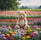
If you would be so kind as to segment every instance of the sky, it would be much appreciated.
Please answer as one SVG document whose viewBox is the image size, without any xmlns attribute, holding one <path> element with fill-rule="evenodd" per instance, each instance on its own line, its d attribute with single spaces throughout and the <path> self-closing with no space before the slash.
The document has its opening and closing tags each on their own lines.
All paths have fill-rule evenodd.
<svg viewBox="0 0 41 40">
<path fill-rule="evenodd" d="M 19 6 L 23 6 L 21 5 L 26 6 L 31 6 L 35 5 L 36 6 L 40 6 L 41 4 L 41 0 L 22 0 L 18 2 L 22 4 Z"/>
</svg>

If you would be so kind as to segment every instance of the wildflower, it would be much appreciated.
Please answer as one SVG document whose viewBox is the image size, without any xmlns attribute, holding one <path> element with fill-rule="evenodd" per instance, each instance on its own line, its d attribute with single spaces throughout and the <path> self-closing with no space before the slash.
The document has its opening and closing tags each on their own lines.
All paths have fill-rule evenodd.
<svg viewBox="0 0 41 40">
<path fill-rule="evenodd" d="M 22 38 L 25 40 L 25 37 Z"/>
<path fill-rule="evenodd" d="M 32 30 L 29 30 L 29 32 L 32 32 Z"/>
<path fill-rule="evenodd" d="M 39 31 L 35 30 L 34 34 L 38 34 L 38 32 Z"/>
<path fill-rule="evenodd" d="M 14 23 L 10 23 L 13 25 L 14 25 Z"/>
<path fill-rule="evenodd" d="M 40 28 L 36 28 L 39 30 L 40 30 Z"/>
<path fill-rule="evenodd" d="M 25 36 L 27 33 L 24 33 Z"/>
<path fill-rule="evenodd" d="M 5 28 L 6 28 L 6 25 L 2 26 Z"/>
<path fill-rule="evenodd" d="M 34 33 L 32 33 L 29 35 L 33 37 L 34 35 Z"/>
<path fill-rule="evenodd" d="M 14 29 L 17 29 L 17 27 L 14 27 Z"/>
<path fill-rule="evenodd" d="M 0 33 L 1 35 L 1 31 Z"/>
<path fill-rule="evenodd" d="M 4 30 L 2 29 L 1 27 L 0 31 Z"/>
<path fill-rule="evenodd" d="M 12 34 L 12 36 L 15 36 L 15 34 Z"/>
<path fill-rule="evenodd" d="M 40 36 L 37 34 L 35 34 L 35 37 L 38 38 Z"/>
<path fill-rule="evenodd" d="M 24 29 L 21 29 L 21 32 L 24 32 Z"/>
<path fill-rule="evenodd" d="M 6 37 L 3 37 L 3 39 L 6 39 Z"/>
<path fill-rule="evenodd" d="M 41 33 L 41 31 L 38 32 Z"/>
<path fill-rule="evenodd" d="M 5 28 L 1 29 L 5 32 L 7 32 L 9 30 Z"/>
<path fill-rule="evenodd" d="M 2 37 L 6 35 L 4 34 L 2 34 Z"/>
<path fill-rule="evenodd" d="M 13 40 L 15 39 L 10 36 L 7 36 L 8 39 Z"/>
<path fill-rule="evenodd" d="M 12 32 L 15 34 L 17 32 Z"/>
<path fill-rule="evenodd" d="M 8 29 L 12 29 L 11 26 L 8 26 Z"/>
<path fill-rule="evenodd" d="M 10 34 L 5 34 L 8 36 L 10 36 Z"/>
<path fill-rule="evenodd" d="M 33 28 L 35 27 L 31 25 L 32 29 Z"/>
<path fill-rule="evenodd" d="M 2 35 L 0 35 L 0 38 L 2 38 Z"/>
<path fill-rule="evenodd" d="M 26 38 L 30 38 L 32 37 L 28 35 L 27 37 L 26 35 Z"/>
<path fill-rule="evenodd" d="M 11 30 L 10 33 L 13 33 Z"/>
</svg>

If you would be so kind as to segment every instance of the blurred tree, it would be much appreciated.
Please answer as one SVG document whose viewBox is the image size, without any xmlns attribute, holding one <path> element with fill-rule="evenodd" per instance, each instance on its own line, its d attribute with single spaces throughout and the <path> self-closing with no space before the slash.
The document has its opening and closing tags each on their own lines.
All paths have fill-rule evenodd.
<svg viewBox="0 0 41 40">
<path fill-rule="evenodd" d="M 0 0 L 0 9 L 1 11 L 6 10 L 17 10 L 17 8 L 19 4 L 20 3 L 16 0 Z"/>
<path fill-rule="evenodd" d="M 21 6 L 20 9 L 30 9 L 26 6 Z"/>
<path fill-rule="evenodd" d="M 23 6 L 21 6 L 20 9 L 25 9 L 25 7 Z"/>
<path fill-rule="evenodd" d="M 41 9 L 41 4 L 39 8 Z"/>
</svg>

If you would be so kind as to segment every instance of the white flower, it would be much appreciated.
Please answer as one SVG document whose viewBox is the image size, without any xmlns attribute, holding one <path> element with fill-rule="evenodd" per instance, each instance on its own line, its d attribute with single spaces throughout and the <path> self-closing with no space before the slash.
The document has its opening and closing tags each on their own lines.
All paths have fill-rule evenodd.
<svg viewBox="0 0 41 40">
<path fill-rule="evenodd" d="M 41 31 L 38 32 L 41 33 Z"/>
</svg>

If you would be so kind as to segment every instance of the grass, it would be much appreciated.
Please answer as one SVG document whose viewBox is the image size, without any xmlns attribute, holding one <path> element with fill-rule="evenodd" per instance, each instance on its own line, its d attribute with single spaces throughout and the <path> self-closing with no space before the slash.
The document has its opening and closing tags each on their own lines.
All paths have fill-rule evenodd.
<svg viewBox="0 0 41 40">
<path fill-rule="evenodd" d="M 11 17 L 7 16 L 3 17 L 5 16 L 0 16 L 0 19 L 18 19 L 18 17 L 10 16 Z M 41 18 L 41 15 L 37 16 L 33 15 L 34 16 L 27 16 L 27 18 Z"/>
<path fill-rule="evenodd" d="M 41 11 L 41 9 L 19 9 L 16 11 Z"/>
</svg>

